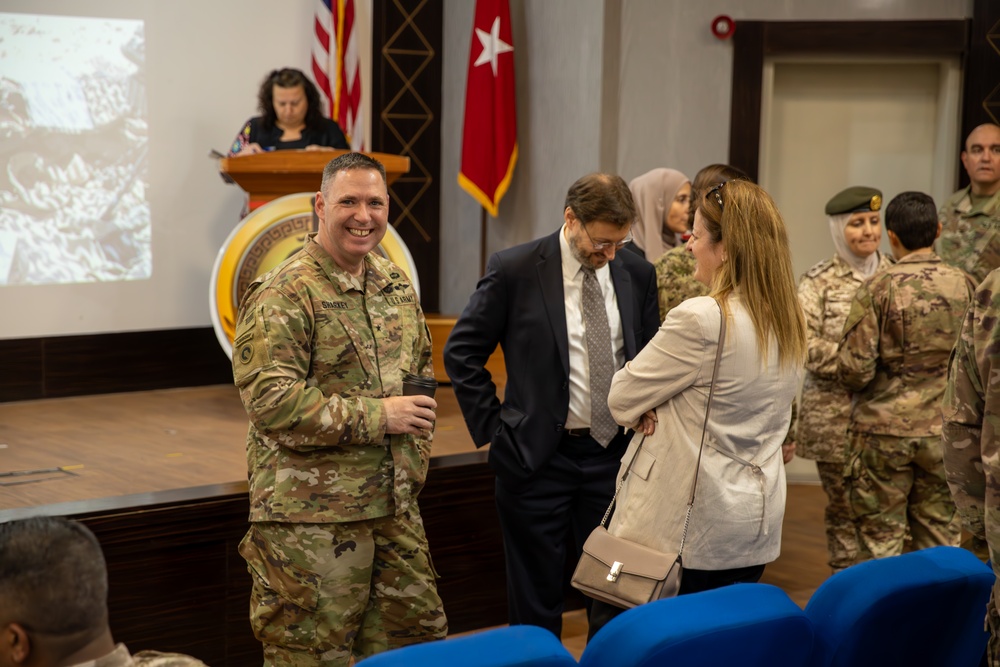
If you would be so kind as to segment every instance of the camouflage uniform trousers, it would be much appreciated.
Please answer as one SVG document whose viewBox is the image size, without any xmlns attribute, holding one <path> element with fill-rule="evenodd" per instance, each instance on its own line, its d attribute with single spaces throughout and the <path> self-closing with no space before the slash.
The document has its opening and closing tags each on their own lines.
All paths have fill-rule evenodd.
<svg viewBox="0 0 1000 667">
<path fill-rule="evenodd" d="M 961 532 L 960 519 L 946 483 L 940 436 L 904 437 L 851 432 L 851 451 L 853 455 L 847 480 L 850 503 L 859 537 L 858 561 L 889 556 L 939 545 L 959 546 Z"/>
<path fill-rule="evenodd" d="M 250 610 L 253 632 L 264 645 L 265 665 L 286 667 L 350 665 L 352 655 L 359 659 L 385 650 L 446 637 L 447 625 L 420 514 L 408 512 L 398 516 L 335 524 L 293 524 L 266 522 L 254 523 L 239 547 L 253 579 Z"/>
<path fill-rule="evenodd" d="M 1000 667 L 1000 613 L 997 608 L 997 599 L 1000 594 L 1000 580 L 996 580 L 994 583 L 986 609 L 986 615 L 984 623 L 984 629 L 989 632 L 989 636 L 986 653 L 988 667 Z"/>
<path fill-rule="evenodd" d="M 844 463 L 817 461 L 816 464 L 822 486 L 827 496 L 828 500 L 824 515 L 829 561 L 829 565 L 835 573 L 852 565 L 857 561 L 858 547 L 857 531 L 851 510 L 844 473 L 845 468 Z"/>
</svg>

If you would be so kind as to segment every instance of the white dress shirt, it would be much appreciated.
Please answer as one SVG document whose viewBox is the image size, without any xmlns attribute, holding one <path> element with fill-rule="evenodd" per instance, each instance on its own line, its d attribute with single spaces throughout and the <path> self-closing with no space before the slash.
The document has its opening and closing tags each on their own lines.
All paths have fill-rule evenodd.
<svg viewBox="0 0 1000 667">
<path fill-rule="evenodd" d="M 567 237 L 565 224 L 560 232 L 560 244 L 569 354 L 569 408 L 565 423 L 566 429 L 589 428 L 591 424 L 591 409 L 589 359 L 583 318 L 582 299 L 583 274 L 581 263 L 573 256 Z M 624 337 L 616 295 L 608 264 L 594 271 L 603 295 L 607 314 L 616 370 L 624 366 Z"/>
</svg>

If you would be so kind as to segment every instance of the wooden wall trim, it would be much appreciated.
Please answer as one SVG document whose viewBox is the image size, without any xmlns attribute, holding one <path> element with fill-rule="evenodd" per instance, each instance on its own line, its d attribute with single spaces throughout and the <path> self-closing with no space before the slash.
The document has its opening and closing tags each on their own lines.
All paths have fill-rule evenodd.
<svg viewBox="0 0 1000 667">
<path fill-rule="evenodd" d="M 734 36 L 733 73 L 730 121 L 729 163 L 743 170 L 754 182 L 758 182 L 759 150 L 759 141 L 762 107 L 762 86 L 764 51 L 764 23 L 757 21 L 739 22 Z M 752 128 L 757 128 L 754 135 Z"/>
<path fill-rule="evenodd" d="M 84 522 L 100 539 L 108 566 L 110 621 L 114 637 L 134 651 L 150 649 L 188 653 L 215 667 L 261 664 L 261 646 L 251 633 L 248 618 L 251 580 L 237 546 L 248 529 L 249 502 L 246 481 L 81 502 L 0 511 L 0 522 L 37 515 L 67 516 Z M 507 623 L 506 584 L 502 538 L 495 507 L 494 476 L 483 451 L 434 458 L 419 502 L 436 570 L 441 575 L 438 584 L 452 634 Z M 580 604 L 569 598 L 568 607 Z"/>
<path fill-rule="evenodd" d="M 231 363 L 218 343 L 213 327 L 0 340 L 0 402 L 232 383 Z"/>
<path fill-rule="evenodd" d="M 764 27 L 764 47 L 766 55 L 800 53 L 804 54 L 849 53 L 913 56 L 929 55 L 962 55 L 968 48 L 968 22 L 963 20 L 894 20 L 890 21 L 798 21 L 760 22 Z"/>
<path fill-rule="evenodd" d="M 425 311 L 439 311 L 440 271 L 440 213 L 443 8 L 442 0 L 398 0 L 394 2 L 374 2 L 373 7 L 372 65 L 372 150 L 407 156 L 411 161 L 411 170 L 390 185 L 390 221 L 405 242 L 411 254 L 419 276 L 421 290 L 420 299 Z"/>
<path fill-rule="evenodd" d="M 995 0 L 975 0 L 970 30 L 970 42 L 963 73 L 963 108 L 960 141 L 964 147 L 965 138 L 975 127 L 988 122 L 1000 124 L 1000 3 Z M 959 165 L 959 188 L 970 184 L 967 172 Z"/>
<path fill-rule="evenodd" d="M 765 57 L 783 55 L 821 55 L 836 54 L 914 56 L 964 56 L 968 53 L 970 28 L 968 20 L 933 20 L 929 21 L 738 21 L 734 38 L 729 163 L 741 168 L 756 181 L 759 176 L 762 71 Z"/>
</svg>

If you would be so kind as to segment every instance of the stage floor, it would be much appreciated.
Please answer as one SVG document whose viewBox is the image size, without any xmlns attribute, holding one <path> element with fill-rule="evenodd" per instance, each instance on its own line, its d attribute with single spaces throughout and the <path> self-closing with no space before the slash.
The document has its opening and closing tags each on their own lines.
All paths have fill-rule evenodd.
<svg viewBox="0 0 1000 667">
<path fill-rule="evenodd" d="M 112 498 L 101 505 L 117 506 L 117 496 L 133 496 L 132 502 L 156 496 L 156 492 L 182 490 L 201 491 L 200 486 L 246 484 L 245 442 L 247 419 L 235 388 L 229 385 L 200 387 L 21 402 L 0 403 L 0 518 L 7 509 L 9 517 L 21 515 L 28 507 Z M 825 495 L 818 485 L 790 484 L 781 557 L 766 570 L 764 581 L 782 587 L 802 606 L 827 574 L 823 514 Z M 433 448 L 434 457 L 475 451 L 450 386 L 438 389 L 438 421 Z"/>
<path fill-rule="evenodd" d="M 245 450 L 247 418 L 235 386 L 228 385 L 200 387 L 6 403 L 0 404 L 0 510 L 35 506 L 247 481 Z M 450 386 L 438 389 L 438 420 L 432 452 L 436 456 L 475 451 Z"/>
</svg>

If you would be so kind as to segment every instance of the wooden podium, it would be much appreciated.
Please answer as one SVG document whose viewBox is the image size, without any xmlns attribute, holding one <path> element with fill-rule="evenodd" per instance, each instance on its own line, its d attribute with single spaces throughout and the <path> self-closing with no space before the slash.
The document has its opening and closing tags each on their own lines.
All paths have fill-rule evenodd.
<svg viewBox="0 0 1000 667">
<path fill-rule="evenodd" d="M 252 208 L 285 195 L 303 192 L 314 192 L 319 189 L 323 170 L 328 162 L 338 156 L 351 151 L 343 150 L 324 151 L 284 150 L 222 158 L 219 162 L 220 172 L 227 181 L 235 182 L 249 194 Z M 366 154 L 380 161 L 385 167 L 387 180 L 389 184 L 410 170 L 410 159 L 404 156 L 374 152 Z"/>
</svg>

